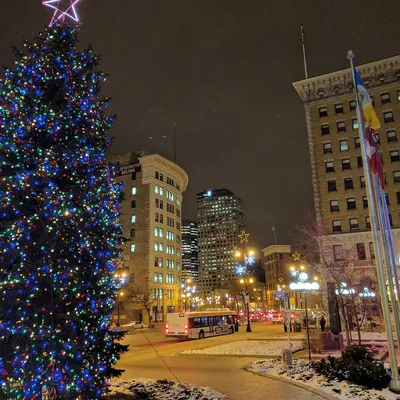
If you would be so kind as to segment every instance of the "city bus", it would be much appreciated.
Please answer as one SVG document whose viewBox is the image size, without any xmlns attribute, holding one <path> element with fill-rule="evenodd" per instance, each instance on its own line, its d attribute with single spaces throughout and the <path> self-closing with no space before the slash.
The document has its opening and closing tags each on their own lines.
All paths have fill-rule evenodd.
<svg viewBox="0 0 400 400">
<path fill-rule="evenodd" d="M 237 313 L 228 309 L 212 309 L 204 311 L 192 311 L 177 313 L 168 313 L 167 316 L 165 330 L 166 337 L 174 337 L 182 339 L 201 339 L 208 337 L 227 334 L 233 334 L 235 331 L 235 325 L 237 321 Z"/>
</svg>

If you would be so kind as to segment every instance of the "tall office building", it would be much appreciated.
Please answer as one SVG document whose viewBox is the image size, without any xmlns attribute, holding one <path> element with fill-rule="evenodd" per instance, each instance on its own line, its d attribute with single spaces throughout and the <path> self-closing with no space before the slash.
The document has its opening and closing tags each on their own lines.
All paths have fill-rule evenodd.
<svg viewBox="0 0 400 400">
<path fill-rule="evenodd" d="M 212 294 L 215 290 L 228 288 L 230 283 L 235 277 L 235 271 L 238 261 L 235 257 L 234 250 L 240 248 L 240 240 L 238 236 L 245 226 L 245 222 L 243 204 L 242 200 L 228 189 L 219 189 L 215 190 L 207 190 L 197 194 L 197 213 L 199 252 L 199 283 L 200 295 Z"/>
<path fill-rule="evenodd" d="M 120 218 L 124 236 L 130 239 L 125 246 L 123 254 L 127 271 L 127 283 L 137 294 L 139 299 L 150 298 L 145 306 L 149 306 L 152 319 L 158 321 L 164 320 L 166 312 L 178 311 L 179 291 L 181 276 L 181 213 L 183 198 L 182 194 L 186 189 L 188 182 L 188 176 L 182 168 L 165 158 L 157 154 L 149 155 L 128 152 L 109 157 L 109 161 L 120 165 L 120 178 L 123 182 L 125 198 L 122 202 Z M 134 320 L 142 320 L 148 322 L 149 317 L 144 304 L 140 301 L 125 301 L 122 295 L 121 300 L 124 311 Z"/>
<path fill-rule="evenodd" d="M 344 247 L 354 247 L 357 261 L 365 263 L 374 258 L 363 167 L 362 163 L 355 101 L 352 86 L 351 69 L 347 69 L 293 83 L 304 104 L 310 155 L 315 209 L 317 222 L 323 227 L 331 245 L 334 258 L 340 259 Z M 397 56 L 358 66 L 357 68 L 372 98 L 375 109 L 382 126 L 377 135 L 383 157 L 385 174 L 387 185 L 387 199 L 398 254 L 400 249 L 400 157 L 398 140 L 400 127 L 400 56 Z"/>
<path fill-rule="evenodd" d="M 194 283 L 198 284 L 198 236 L 197 225 L 196 221 L 190 220 L 183 220 L 182 223 L 182 281 L 186 281 L 190 279 Z"/>
</svg>

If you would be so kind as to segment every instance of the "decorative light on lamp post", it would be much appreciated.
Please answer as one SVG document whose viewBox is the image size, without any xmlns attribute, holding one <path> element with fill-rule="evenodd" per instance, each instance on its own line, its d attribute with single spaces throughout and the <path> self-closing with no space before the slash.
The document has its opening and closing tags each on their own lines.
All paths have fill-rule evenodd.
<svg viewBox="0 0 400 400">
<path fill-rule="evenodd" d="M 126 268 L 119 268 L 114 275 L 117 281 L 119 290 L 120 289 L 122 285 L 123 286 L 127 284 L 128 269 Z M 120 304 L 122 300 L 121 299 L 124 294 L 121 290 L 117 294 L 117 327 L 121 326 L 120 325 Z"/>
<path fill-rule="evenodd" d="M 289 284 L 290 290 L 305 294 L 304 295 L 305 316 L 306 322 L 306 327 L 308 347 L 309 360 L 311 361 L 311 352 L 310 343 L 309 324 L 308 318 L 307 299 L 307 293 L 318 291 L 320 287 L 317 276 L 316 278 L 315 276 L 313 281 L 309 281 L 309 276 L 307 272 L 305 272 L 305 266 L 301 265 L 299 270 L 298 270 L 291 266 L 291 273 L 292 277 L 296 277 L 298 280 Z"/>
<path fill-rule="evenodd" d="M 181 288 L 183 292 L 182 295 L 183 300 L 184 298 L 184 311 L 186 311 L 187 307 L 187 300 L 189 300 L 197 293 L 197 289 L 195 285 L 191 286 L 192 280 L 189 278 L 187 279 L 181 283 Z"/>
<path fill-rule="evenodd" d="M 252 284 L 254 282 L 253 278 L 250 278 L 248 272 L 248 265 L 252 265 L 251 262 L 254 262 L 254 250 L 247 251 L 247 246 L 249 234 L 244 231 L 243 230 L 239 236 L 240 242 L 243 246 L 243 252 L 237 251 L 234 256 L 237 258 L 243 257 L 243 262 L 244 270 L 242 274 L 244 277 L 240 279 L 240 283 L 245 285 L 245 292 L 244 297 L 247 314 L 247 323 L 246 332 L 252 332 L 251 328 L 250 315 L 250 308 L 249 301 L 250 303 L 250 298 L 248 290 L 248 284 Z"/>
</svg>

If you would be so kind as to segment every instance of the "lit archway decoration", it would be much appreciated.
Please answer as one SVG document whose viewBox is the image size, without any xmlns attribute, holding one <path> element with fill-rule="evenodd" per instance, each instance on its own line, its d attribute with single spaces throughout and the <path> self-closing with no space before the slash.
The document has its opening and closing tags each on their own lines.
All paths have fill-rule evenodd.
<svg viewBox="0 0 400 400">
<path fill-rule="evenodd" d="M 82 0 L 42 0 L 42 4 L 54 10 L 54 12 L 50 22 L 50 26 L 54 24 L 55 21 L 63 21 L 67 18 L 69 18 L 76 22 L 79 22 L 79 18 L 76 10 L 77 4 Z"/>
</svg>

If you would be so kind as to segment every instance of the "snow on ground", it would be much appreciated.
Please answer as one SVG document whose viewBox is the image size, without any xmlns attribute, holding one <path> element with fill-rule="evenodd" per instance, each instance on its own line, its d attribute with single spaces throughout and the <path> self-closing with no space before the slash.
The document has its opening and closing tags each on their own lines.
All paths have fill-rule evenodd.
<svg viewBox="0 0 400 400">
<path fill-rule="evenodd" d="M 247 341 L 242 341 L 230 343 L 197 350 L 187 350 L 182 353 L 185 354 L 199 354 L 222 355 L 242 355 L 273 356 L 280 356 L 283 349 L 287 349 L 289 345 L 287 341 L 263 341 L 249 340 Z M 292 345 L 292 352 L 300 350 L 304 347 L 301 341 L 291 341 Z"/>
<path fill-rule="evenodd" d="M 208 387 L 203 387 L 191 384 L 180 384 L 175 382 L 171 382 L 166 380 L 159 381 L 141 378 L 127 381 L 121 380 L 113 380 L 109 389 L 110 391 L 106 399 L 109 400 L 229 400 L 228 397 Z"/>
<path fill-rule="evenodd" d="M 308 362 L 299 361 L 295 361 L 292 367 L 285 367 L 279 360 L 270 360 L 268 361 L 257 361 L 252 363 L 248 369 L 249 371 L 258 373 L 262 375 L 271 375 L 297 381 L 311 387 L 319 389 L 342 400 L 346 400 L 356 398 L 359 400 L 396 400 L 400 397 L 386 389 L 381 391 L 364 389 L 363 387 L 346 382 L 333 381 L 329 382 L 325 377 L 316 374 L 309 366 Z"/>
</svg>

